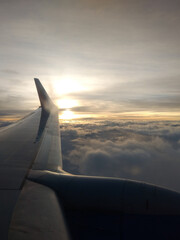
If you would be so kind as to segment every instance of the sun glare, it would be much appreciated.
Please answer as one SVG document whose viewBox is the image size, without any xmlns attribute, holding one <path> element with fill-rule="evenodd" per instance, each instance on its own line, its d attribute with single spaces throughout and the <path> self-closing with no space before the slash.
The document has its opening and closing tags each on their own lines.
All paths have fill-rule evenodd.
<svg viewBox="0 0 180 240">
<path fill-rule="evenodd" d="M 60 99 L 58 100 L 57 101 L 57 106 L 61 109 L 66 109 L 64 108 L 68 109 L 73 107 L 78 106 L 78 101 L 73 99 Z"/>
<path fill-rule="evenodd" d="M 86 90 L 86 89 L 81 83 L 81 82 L 73 78 L 68 76 L 65 76 L 63 77 L 58 80 L 54 80 L 54 89 L 56 94 L 60 96 L 68 94 L 74 92 L 78 92 Z"/>
<path fill-rule="evenodd" d="M 62 114 L 60 114 L 59 119 L 67 120 L 66 119 L 68 120 L 76 118 L 76 116 L 73 112 L 69 110 L 65 110 L 65 112 L 64 110 Z"/>
</svg>

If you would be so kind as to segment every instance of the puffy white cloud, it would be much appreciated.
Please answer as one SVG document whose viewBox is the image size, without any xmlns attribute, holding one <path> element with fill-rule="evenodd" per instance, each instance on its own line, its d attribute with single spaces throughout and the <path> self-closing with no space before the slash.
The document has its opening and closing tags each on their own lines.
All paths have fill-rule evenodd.
<svg viewBox="0 0 180 240">
<path fill-rule="evenodd" d="M 180 136 L 180 126 L 179 122 L 152 122 L 118 121 L 109 122 L 96 122 L 89 124 L 74 124 L 70 125 L 66 124 L 62 125 L 62 146 L 65 170 L 75 173 L 83 174 L 126 178 L 144 181 L 160 185 L 180 191 Z"/>
</svg>

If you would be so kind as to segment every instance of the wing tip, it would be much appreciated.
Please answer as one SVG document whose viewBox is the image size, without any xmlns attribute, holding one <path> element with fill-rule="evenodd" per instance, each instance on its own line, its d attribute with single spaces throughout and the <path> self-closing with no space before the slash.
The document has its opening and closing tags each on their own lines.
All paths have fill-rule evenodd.
<svg viewBox="0 0 180 240">
<path fill-rule="evenodd" d="M 42 85 L 39 79 L 38 78 L 34 78 L 34 81 L 36 85 L 37 88 L 39 86 L 37 85 Z"/>
<path fill-rule="evenodd" d="M 51 101 L 46 91 L 38 78 L 34 78 L 35 83 L 39 97 L 40 102 L 43 109 L 48 109 L 49 107 L 49 103 L 50 105 Z"/>
</svg>

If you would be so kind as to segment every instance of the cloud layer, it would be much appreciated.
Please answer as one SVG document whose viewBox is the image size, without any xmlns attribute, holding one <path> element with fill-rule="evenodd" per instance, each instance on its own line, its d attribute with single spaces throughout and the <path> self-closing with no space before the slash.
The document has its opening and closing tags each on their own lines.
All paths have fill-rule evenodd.
<svg viewBox="0 0 180 240">
<path fill-rule="evenodd" d="M 76 123 L 70 124 L 64 123 L 61 127 L 63 159 L 65 171 L 66 170 L 76 174 L 82 174 L 125 178 L 144 181 L 180 191 L 180 122 L 169 122 L 165 121 L 161 122 L 135 121 L 93 121 L 90 123 Z"/>
</svg>

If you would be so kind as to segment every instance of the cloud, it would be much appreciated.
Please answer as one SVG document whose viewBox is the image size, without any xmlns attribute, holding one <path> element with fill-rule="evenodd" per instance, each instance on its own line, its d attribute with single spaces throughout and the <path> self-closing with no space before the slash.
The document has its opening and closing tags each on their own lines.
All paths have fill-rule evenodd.
<svg viewBox="0 0 180 240">
<path fill-rule="evenodd" d="M 7 74 L 14 75 L 18 75 L 19 73 L 19 72 L 12 69 L 2 69 L 1 72 Z"/>
<path fill-rule="evenodd" d="M 113 177 L 119 177 L 143 181 L 159 185 L 179 191 L 180 191 L 180 177 L 179 173 L 180 167 L 180 163 L 179 159 L 180 155 L 180 126 L 179 122 L 172 123 L 167 121 L 163 122 L 133 121 L 102 121 L 98 121 L 87 124 L 64 124 L 61 126 L 62 138 L 62 147 L 65 170 L 78 174 L 95 175 Z"/>
<path fill-rule="evenodd" d="M 12 121 L 0 121 L 0 128 L 3 127 L 10 125 L 10 124 L 14 122 Z"/>
<path fill-rule="evenodd" d="M 25 115 L 30 112 L 27 110 L 22 110 L 16 109 L 18 110 L 14 109 L 12 110 L 0 110 L 0 116 L 10 116 L 21 115 Z"/>
</svg>

